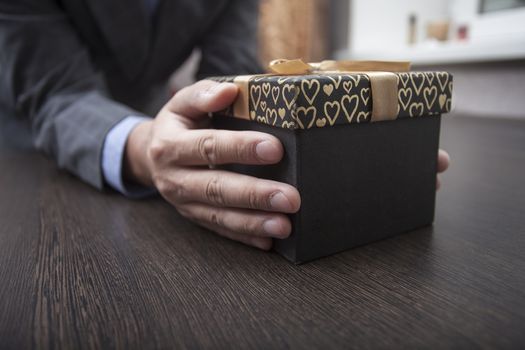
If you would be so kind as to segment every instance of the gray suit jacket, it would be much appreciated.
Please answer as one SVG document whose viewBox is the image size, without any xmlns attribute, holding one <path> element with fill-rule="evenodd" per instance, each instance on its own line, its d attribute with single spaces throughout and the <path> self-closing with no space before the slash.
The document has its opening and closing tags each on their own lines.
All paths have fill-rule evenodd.
<svg viewBox="0 0 525 350">
<path fill-rule="evenodd" d="M 0 115 L 2 132 L 0 137 L 14 139 L 19 145 L 28 140 L 36 147 L 53 156 L 61 167 L 69 170 L 96 187 L 102 188 L 101 153 L 105 136 L 112 126 L 128 115 L 140 115 L 140 108 L 150 96 L 153 87 L 164 83 L 172 72 L 197 48 L 203 52 L 197 78 L 213 75 L 255 73 L 260 69 L 256 57 L 256 34 L 257 0 L 161 0 L 155 18 L 151 19 L 142 0 L 0 0 Z"/>
</svg>

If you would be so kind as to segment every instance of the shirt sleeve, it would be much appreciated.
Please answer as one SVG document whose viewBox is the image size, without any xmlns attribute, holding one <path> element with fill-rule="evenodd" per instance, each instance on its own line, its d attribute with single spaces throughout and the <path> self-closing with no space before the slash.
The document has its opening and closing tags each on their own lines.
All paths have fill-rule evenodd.
<svg viewBox="0 0 525 350">
<path fill-rule="evenodd" d="M 124 181 L 122 172 L 123 168 L 123 158 L 127 139 L 132 130 L 141 122 L 148 120 L 149 118 L 134 116 L 128 116 L 112 127 L 106 136 L 103 147 L 102 154 L 102 170 L 105 181 L 109 186 L 128 197 L 133 198 L 142 198 L 156 193 L 155 189 L 138 185 Z"/>
</svg>

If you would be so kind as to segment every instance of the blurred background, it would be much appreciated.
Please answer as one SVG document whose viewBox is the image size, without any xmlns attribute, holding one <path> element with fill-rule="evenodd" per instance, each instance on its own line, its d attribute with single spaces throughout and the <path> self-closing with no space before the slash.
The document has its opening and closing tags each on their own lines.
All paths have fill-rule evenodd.
<svg viewBox="0 0 525 350">
<path fill-rule="evenodd" d="M 480 116 L 496 116 L 525 119 L 525 0 L 295 0 L 261 0 L 259 27 L 260 60 L 263 65 L 274 58 L 302 58 L 307 61 L 317 61 L 325 59 L 374 60 L 410 60 L 414 70 L 446 70 L 454 74 L 454 110 L 459 113 Z"/>
</svg>

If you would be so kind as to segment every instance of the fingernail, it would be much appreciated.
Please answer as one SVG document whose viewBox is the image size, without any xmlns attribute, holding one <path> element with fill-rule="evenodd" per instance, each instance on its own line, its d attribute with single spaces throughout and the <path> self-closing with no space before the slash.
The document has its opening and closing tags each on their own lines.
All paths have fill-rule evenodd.
<svg viewBox="0 0 525 350">
<path fill-rule="evenodd" d="M 265 140 L 266 141 L 259 142 L 256 146 L 255 150 L 257 156 L 260 160 L 270 162 L 279 161 L 281 157 L 280 156 L 279 148 L 272 142 Z"/>
<path fill-rule="evenodd" d="M 277 219 L 270 219 L 266 220 L 263 224 L 263 229 L 268 235 L 276 237 L 283 237 L 282 226 Z"/>
<path fill-rule="evenodd" d="M 270 201 L 271 208 L 277 211 L 288 212 L 292 210 L 292 206 L 290 202 L 285 195 L 281 192 L 277 192 L 271 196 Z"/>
</svg>

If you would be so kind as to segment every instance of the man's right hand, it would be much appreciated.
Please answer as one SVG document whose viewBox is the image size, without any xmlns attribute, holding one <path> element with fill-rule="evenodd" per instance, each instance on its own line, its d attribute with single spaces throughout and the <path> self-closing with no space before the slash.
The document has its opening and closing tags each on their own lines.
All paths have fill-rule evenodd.
<svg viewBox="0 0 525 350">
<path fill-rule="evenodd" d="M 178 92 L 163 108 L 154 120 L 141 123 L 131 132 L 126 145 L 124 168 L 125 176 L 130 180 L 149 186 L 155 186 L 163 197 L 174 206 L 185 217 L 221 235 L 266 250 L 271 248 L 271 238 L 287 238 L 291 232 L 291 223 L 285 214 L 297 212 L 300 206 L 300 193 L 291 185 L 252 177 L 222 170 L 210 169 L 210 165 L 234 163 L 247 164 L 274 164 L 283 157 L 283 147 L 277 138 L 268 134 L 250 131 L 232 131 L 208 129 L 209 123 L 208 113 L 221 110 L 232 104 L 239 89 L 232 83 L 218 83 L 204 80 L 196 83 Z"/>
</svg>

